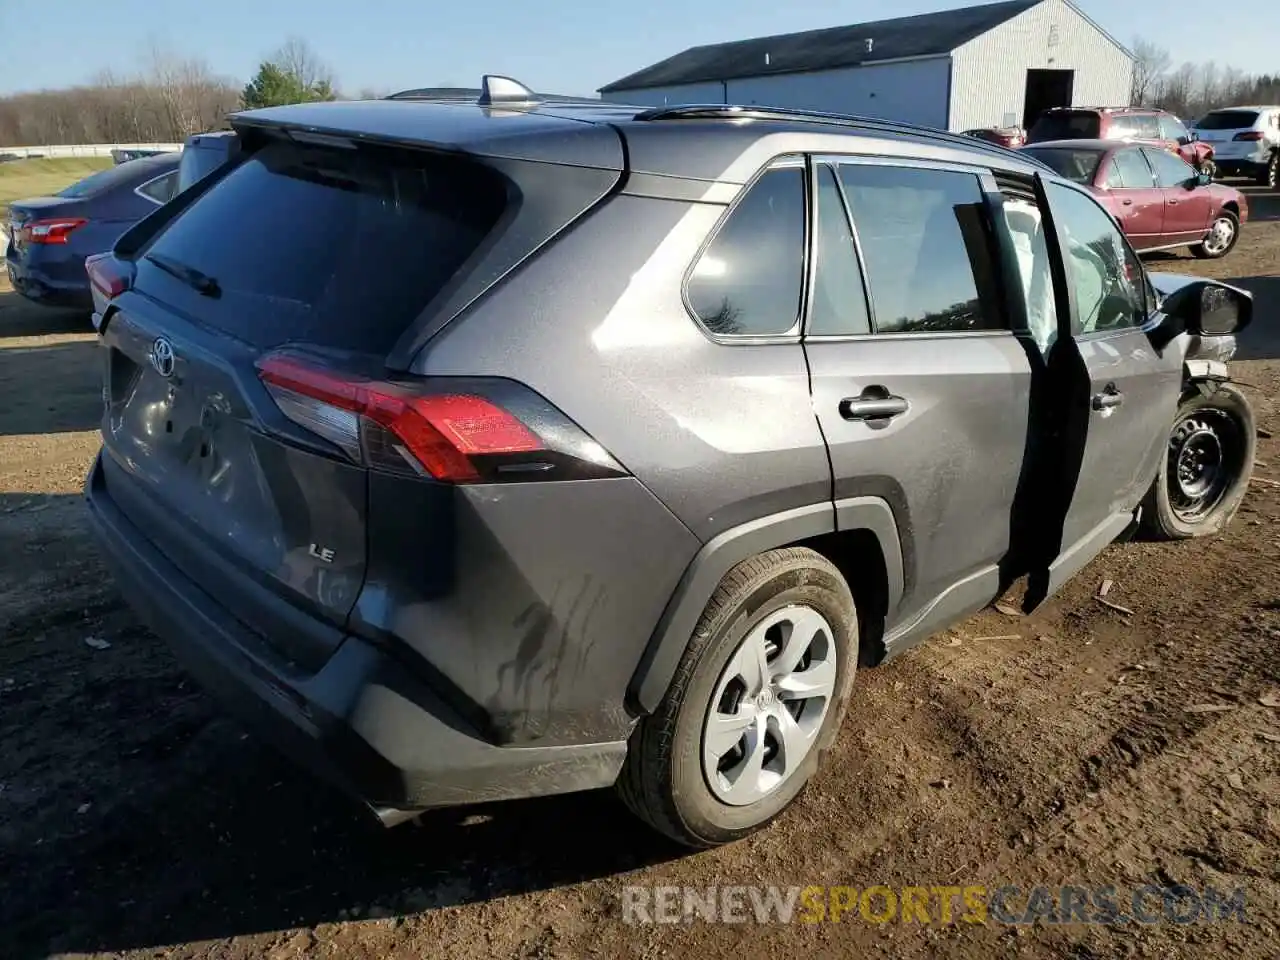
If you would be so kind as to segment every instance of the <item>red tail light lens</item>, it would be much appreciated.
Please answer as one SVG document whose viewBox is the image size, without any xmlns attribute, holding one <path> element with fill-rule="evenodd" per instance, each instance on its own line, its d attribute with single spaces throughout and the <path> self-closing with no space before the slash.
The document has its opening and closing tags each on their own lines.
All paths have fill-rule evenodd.
<svg viewBox="0 0 1280 960">
<path fill-rule="evenodd" d="M 1234 138 L 1235 141 L 1263 141 L 1266 135 L 1261 131 L 1246 131 L 1236 135 Z"/>
<path fill-rule="evenodd" d="M 22 233 L 24 240 L 28 243 L 38 245 L 51 245 L 66 244 L 70 234 L 88 222 L 82 218 L 63 218 L 30 221 L 22 227 Z"/>
<path fill-rule="evenodd" d="M 259 374 L 282 412 L 295 423 L 335 444 L 359 463 L 389 469 L 410 467 L 437 480 L 455 483 L 517 479 L 549 474 L 572 464 L 596 468 L 595 476 L 621 474 L 621 468 L 599 446 L 568 421 L 550 423 L 552 438 L 567 442 L 548 444 L 528 423 L 494 399 L 479 392 L 456 390 L 420 390 L 413 386 L 355 377 L 290 354 L 276 353 L 259 360 Z M 532 420 L 541 415 L 534 404 Z M 569 472 L 581 477 L 581 469 Z"/>
<path fill-rule="evenodd" d="M 132 270 L 130 266 L 122 263 L 110 254 L 95 254 L 87 258 L 85 262 L 86 269 L 91 285 L 108 299 L 118 296 L 127 290 L 132 282 Z"/>
</svg>

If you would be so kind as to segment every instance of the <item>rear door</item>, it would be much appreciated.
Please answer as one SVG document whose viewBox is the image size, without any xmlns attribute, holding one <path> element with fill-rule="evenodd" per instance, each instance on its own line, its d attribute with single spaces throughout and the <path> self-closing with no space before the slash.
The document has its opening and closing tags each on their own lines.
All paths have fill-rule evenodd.
<svg viewBox="0 0 1280 960">
<path fill-rule="evenodd" d="M 1000 565 L 1010 550 L 1010 512 L 1023 464 L 1032 370 L 1027 346 L 1010 331 L 995 270 L 987 194 L 995 185 L 986 171 L 946 165 L 825 157 L 812 164 L 813 263 L 804 340 L 816 413 L 829 447 L 839 524 L 841 502 L 866 495 L 887 499 L 897 512 L 908 567 L 901 604 L 889 613 L 890 634 L 922 631 L 988 603 L 999 590 Z"/>
<path fill-rule="evenodd" d="M 1042 182 L 1040 205 L 1048 204 L 1063 270 L 1062 287 L 1070 323 L 1059 324 L 1059 357 L 1049 361 L 1061 376 L 1054 388 L 1068 393 L 1060 465 L 1066 487 L 1059 556 L 1051 563 L 1047 590 L 1053 591 L 1126 528 L 1154 477 L 1175 415 L 1181 385 L 1182 351 L 1172 344 L 1158 350 L 1149 337 L 1155 315 L 1153 299 L 1140 262 L 1105 211 L 1086 192 L 1059 181 Z"/>
<path fill-rule="evenodd" d="M 1109 205 L 1133 244 L 1138 250 L 1162 246 L 1165 199 L 1163 192 L 1155 185 L 1154 175 L 1141 150 L 1135 147 L 1126 147 L 1116 151 L 1105 171 L 1104 187 L 1111 198 Z"/>
<path fill-rule="evenodd" d="M 103 423 L 106 482 L 120 507 L 170 558 L 214 595 L 239 572 L 337 627 L 344 622 L 363 582 L 366 560 L 366 471 L 335 448 L 285 418 L 258 377 L 257 362 L 281 346 L 321 353 L 351 370 L 384 374 L 384 359 L 394 343 L 482 240 L 503 209 L 502 185 L 462 163 L 380 151 L 338 151 L 279 143 L 267 146 L 200 196 L 138 253 L 133 290 L 119 297 L 104 334 L 107 409 Z M 298 644 L 286 652 L 303 662 L 321 657 L 340 634 L 300 641 L 265 600 L 259 609 L 242 609 L 246 619 L 273 640 Z M 243 608 L 244 591 L 226 588 Z"/>
<path fill-rule="evenodd" d="M 1166 244 L 1197 242 L 1205 236 L 1214 210 L 1213 194 L 1208 188 L 1200 187 L 1196 184 L 1197 173 L 1191 166 L 1174 154 L 1144 146 L 1143 151 L 1156 177 L 1156 182 L 1164 197 L 1164 214 L 1162 232 Z"/>
</svg>

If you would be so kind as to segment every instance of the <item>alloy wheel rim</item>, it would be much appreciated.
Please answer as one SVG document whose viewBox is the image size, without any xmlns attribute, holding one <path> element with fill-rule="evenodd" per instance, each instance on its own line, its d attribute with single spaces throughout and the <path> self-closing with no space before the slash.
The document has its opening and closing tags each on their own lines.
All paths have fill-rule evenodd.
<svg viewBox="0 0 1280 960">
<path fill-rule="evenodd" d="M 814 746 L 833 699 L 837 675 L 836 650 L 829 622 L 811 606 L 795 605 L 775 611 L 750 630 L 719 676 L 704 722 L 702 748 L 704 777 L 713 795 L 727 805 L 744 806 L 768 797 L 790 780 Z"/>
<path fill-rule="evenodd" d="M 1225 415 L 1203 411 L 1185 418 L 1176 425 L 1171 437 L 1168 454 L 1170 482 L 1169 489 L 1171 510 L 1180 521 L 1191 524 L 1202 521 L 1224 498 L 1231 482 L 1230 445 L 1231 437 L 1225 427 L 1230 422 Z"/>
<path fill-rule="evenodd" d="M 1217 219 L 1212 227 L 1204 245 L 1211 253 L 1221 253 L 1229 247 L 1235 236 L 1235 225 L 1229 217 L 1224 216 Z"/>
</svg>

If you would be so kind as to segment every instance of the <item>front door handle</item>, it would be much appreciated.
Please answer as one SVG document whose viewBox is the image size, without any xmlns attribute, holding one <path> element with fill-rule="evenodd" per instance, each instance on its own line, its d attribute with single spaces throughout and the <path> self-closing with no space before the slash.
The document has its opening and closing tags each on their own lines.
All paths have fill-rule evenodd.
<svg viewBox="0 0 1280 960">
<path fill-rule="evenodd" d="M 907 412 L 909 405 L 905 398 L 891 395 L 883 388 L 872 388 L 866 390 L 858 397 L 842 399 L 838 410 L 844 419 L 852 421 L 883 420 L 898 416 Z"/>
<path fill-rule="evenodd" d="M 1124 403 L 1124 395 L 1113 384 L 1105 388 L 1103 392 L 1095 395 L 1092 399 L 1092 408 L 1096 411 L 1103 411 L 1116 408 Z"/>
<path fill-rule="evenodd" d="M 1122 204 L 1126 206 L 1131 206 L 1135 202 L 1131 199 L 1123 199 Z"/>
</svg>

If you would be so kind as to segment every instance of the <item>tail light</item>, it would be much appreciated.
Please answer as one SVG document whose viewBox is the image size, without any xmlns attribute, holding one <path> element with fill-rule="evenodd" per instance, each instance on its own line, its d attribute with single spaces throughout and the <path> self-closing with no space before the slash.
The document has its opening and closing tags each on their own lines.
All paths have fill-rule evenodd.
<svg viewBox="0 0 1280 960">
<path fill-rule="evenodd" d="M 1245 131 L 1236 135 L 1233 139 L 1236 141 L 1250 141 L 1257 142 L 1265 139 L 1265 134 L 1261 131 Z"/>
<path fill-rule="evenodd" d="M 55 245 L 66 244 L 70 234 L 88 222 L 82 218 L 60 218 L 29 221 L 21 229 L 24 242 L 35 245 Z"/>
<path fill-rule="evenodd" d="M 131 265 L 122 262 L 109 253 L 91 255 L 85 260 L 86 271 L 92 286 L 105 297 L 110 299 L 120 295 L 132 285 L 133 273 Z"/>
<path fill-rule="evenodd" d="M 263 357 L 257 364 L 259 375 L 280 411 L 292 422 L 331 443 L 352 460 L 372 468 L 418 475 L 449 483 L 501 482 L 600 478 L 625 475 L 625 471 L 607 451 L 541 396 L 513 381 L 475 378 L 442 378 L 400 382 L 371 379 L 333 369 L 318 359 L 283 350 Z"/>
</svg>

